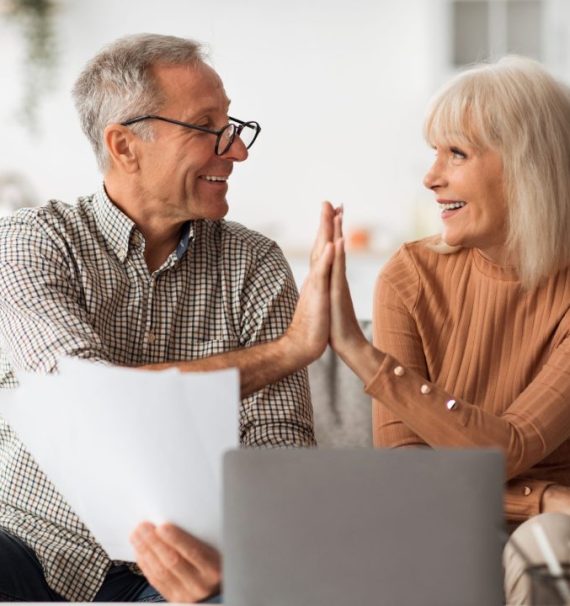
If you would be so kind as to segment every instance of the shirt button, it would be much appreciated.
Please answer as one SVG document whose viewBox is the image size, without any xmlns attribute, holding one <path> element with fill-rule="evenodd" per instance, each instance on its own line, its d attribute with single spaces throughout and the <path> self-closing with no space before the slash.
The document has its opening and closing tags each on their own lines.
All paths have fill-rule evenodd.
<svg viewBox="0 0 570 606">
<path fill-rule="evenodd" d="M 457 402 L 455 399 L 451 399 L 446 402 L 446 408 L 450 411 L 454 410 L 457 406 Z"/>
<path fill-rule="evenodd" d="M 146 342 L 151 345 L 156 341 L 156 336 L 153 332 L 149 331 L 146 336 Z"/>
<path fill-rule="evenodd" d="M 532 492 L 532 488 L 528 486 L 525 486 L 523 489 L 523 495 L 525 496 L 529 496 Z"/>
<path fill-rule="evenodd" d="M 426 395 L 430 394 L 431 392 L 431 387 L 427 384 L 423 384 L 420 389 L 421 394 Z"/>
<path fill-rule="evenodd" d="M 401 377 L 405 374 L 405 371 L 403 367 L 401 366 L 396 366 L 393 371 L 396 376 Z"/>
</svg>

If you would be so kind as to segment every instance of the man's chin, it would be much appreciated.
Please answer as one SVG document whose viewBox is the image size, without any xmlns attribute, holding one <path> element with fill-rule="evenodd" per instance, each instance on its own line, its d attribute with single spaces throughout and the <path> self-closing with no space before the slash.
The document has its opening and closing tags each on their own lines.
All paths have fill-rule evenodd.
<svg viewBox="0 0 570 606">
<path fill-rule="evenodd" d="M 221 205 L 219 209 L 213 209 L 212 216 L 208 218 L 212 220 L 220 220 L 224 218 L 227 214 L 229 211 L 229 206 L 225 200 L 224 201 L 223 205 Z"/>
<path fill-rule="evenodd" d="M 201 207 L 190 214 L 189 220 L 220 220 L 224 218 L 229 211 L 229 207 L 226 201 L 224 199 L 223 203 L 218 202 L 209 204 L 200 205 Z"/>
</svg>

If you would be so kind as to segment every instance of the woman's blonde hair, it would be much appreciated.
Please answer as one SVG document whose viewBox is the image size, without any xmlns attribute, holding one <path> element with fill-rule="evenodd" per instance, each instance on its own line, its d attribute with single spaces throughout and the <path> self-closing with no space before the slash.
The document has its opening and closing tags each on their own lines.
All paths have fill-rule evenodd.
<svg viewBox="0 0 570 606">
<path fill-rule="evenodd" d="M 429 143 L 461 145 L 467 144 L 480 149 L 493 149 L 502 156 L 505 190 L 509 211 L 508 248 L 516 260 L 521 283 L 532 289 L 543 278 L 570 264 L 570 89 L 547 73 L 541 65 L 529 59 L 511 56 L 494 63 L 475 66 L 451 80 L 432 100 L 424 126 L 424 136 Z"/>
</svg>

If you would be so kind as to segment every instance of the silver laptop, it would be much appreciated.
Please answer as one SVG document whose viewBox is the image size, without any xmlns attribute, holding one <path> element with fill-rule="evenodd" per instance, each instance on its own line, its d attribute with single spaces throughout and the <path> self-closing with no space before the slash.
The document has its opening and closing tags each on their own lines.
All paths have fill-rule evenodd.
<svg viewBox="0 0 570 606">
<path fill-rule="evenodd" d="M 224 602 L 230 606 L 490 606 L 503 604 L 501 557 L 502 547 L 504 460 L 498 451 L 404 449 L 400 450 L 339 450 L 299 449 L 295 450 L 240 450 L 227 453 L 224 460 L 224 530 L 223 534 Z"/>
</svg>

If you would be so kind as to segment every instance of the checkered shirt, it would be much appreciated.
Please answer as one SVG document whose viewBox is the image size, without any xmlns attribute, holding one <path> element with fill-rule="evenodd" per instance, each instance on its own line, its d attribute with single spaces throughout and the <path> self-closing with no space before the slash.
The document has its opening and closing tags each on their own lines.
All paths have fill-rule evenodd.
<svg viewBox="0 0 570 606">
<path fill-rule="evenodd" d="M 46 373 L 56 370 L 56 356 L 65 355 L 129 366 L 169 361 L 197 359 L 275 339 L 283 333 L 291 319 L 297 296 L 291 272 L 277 244 L 233 222 L 200 220 L 187 224 L 178 247 L 158 270 L 150 274 L 144 259 L 144 239 L 134 223 L 111 202 L 103 189 L 92 196 L 80 198 L 75 206 L 53 201 L 40 208 L 23 210 L 0 221 L 0 388 L 17 387 L 16 373 L 22 370 Z M 0 418 L 0 526 L 26 542 L 38 555 L 51 588 L 72 602 L 93 600 L 112 562 L 43 473 L 9 426 Z M 306 372 L 301 371 L 263 389 L 242 401 L 240 420 L 240 442 L 247 446 L 314 446 L 311 405 Z"/>
</svg>

